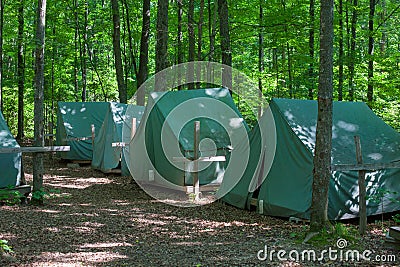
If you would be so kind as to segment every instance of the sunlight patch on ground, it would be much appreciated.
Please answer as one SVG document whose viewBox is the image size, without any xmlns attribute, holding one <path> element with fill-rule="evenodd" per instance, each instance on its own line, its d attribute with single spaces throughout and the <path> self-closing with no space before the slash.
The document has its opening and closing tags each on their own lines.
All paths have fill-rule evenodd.
<svg viewBox="0 0 400 267">
<path fill-rule="evenodd" d="M 129 247 L 133 246 L 132 244 L 123 242 L 125 243 L 87 243 L 83 245 L 82 245 L 79 247 L 83 249 L 86 248 L 104 248 L 119 247 L 126 246 L 124 247 Z"/>
<path fill-rule="evenodd" d="M 95 177 L 87 178 L 73 178 L 75 179 L 67 178 L 57 177 L 52 179 L 52 181 L 47 183 L 49 185 L 55 187 L 67 188 L 72 189 L 84 189 L 90 186 L 95 185 L 100 185 L 109 184 L 113 182 L 113 181 L 107 178 L 93 178 Z"/>
<path fill-rule="evenodd" d="M 86 267 L 86 263 L 99 264 L 108 262 L 119 259 L 124 259 L 128 258 L 127 256 L 112 252 L 108 251 L 106 252 L 84 252 L 70 253 L 48 252 L 43 252 L 39 257 L 39 261 L 35 262 L 30 266 L 82 266 L 84 262 Z M 74 264 L 76 265 L 69 265 Z"/>
</svg>

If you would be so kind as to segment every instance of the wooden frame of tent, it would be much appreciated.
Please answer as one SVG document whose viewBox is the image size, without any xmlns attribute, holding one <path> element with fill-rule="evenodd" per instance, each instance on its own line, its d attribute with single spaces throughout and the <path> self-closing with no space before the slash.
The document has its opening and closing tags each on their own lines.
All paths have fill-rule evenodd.
<svg viewBox="0 0 400 267">
<path fill-rule="evenodd" d="M 358 171 L 359 198 L 359 231 L 361 235 L 365 234 L 366 230 L 367 221 L 366 208 L 366 192 L 365 177 L 366 173 L 382 169 L 391 168 L 400 168 L 400 161 L 391 162 L 387 163 L 377 163 L 367 164 L 363 163 L 360 136 L 354 136 L 355 145 L 356 149 L 356 156 L 357 164 L 339 164 L 331 166 L 331 171 Z M 250 201 L 250 205 L 253 206 L 258 207 L 259 213 L 263 215 L 263 200 L 252 198 Z M 289 220 L 298 222 L 303 221 L 309 221 L 298 218 L 290 217 Z M 400 229 L 392 229 L 392 232 L 400 231 Z"/>
<path fill-rule="evenodd" d="M 185 185 L 181 186 L 156 183 L 154 177 L 154 170 L 149 170 L 148 181 L 144 181 L 140 183 L 175 190 L 182 191 L 188 194 L 194 194 L 194 200 L 197 201 L 200 199 L 201 190 L 204 191 L 214 191 L 219 188 L 220 184 L 212 184 L 204 185 L 200 186 L 200 183 L 198 175 L 198 162 L 221 162 L 226 161 L 225 156 L 221 156 L 199 157 L 200 130 L 200 121 L 194 121 L 194 140 L 193 149 L 194 153 L 193 158 L 181 157 L 174 157 L 171 159 L 175 162 L 181 162 L 185 164 L 184 166 L 185 172 L 187 171 L 186 166 L 187 163 L 193 163 L 193 185 Z M 129 139 L 132 140 L 136 133 L 136 118 L 132 118 L 131 138 Z M 128 144 L 121 142 L 113 143 L 112 144 L 113 147 L 124 147 Z"/>
</svg>

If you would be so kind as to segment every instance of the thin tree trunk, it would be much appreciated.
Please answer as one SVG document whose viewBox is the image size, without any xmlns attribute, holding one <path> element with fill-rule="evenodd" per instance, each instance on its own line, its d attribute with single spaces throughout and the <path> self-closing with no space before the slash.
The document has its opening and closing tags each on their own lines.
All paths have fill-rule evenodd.
<svg viewBox="0 0 400 267">
<path fill-rule="evenodd" d="M 113 41 L 114 55 L 116 74 L 118 88 L 119 94 L 119 99 L 120 103 L 127 103 L 127 94 L 124 82 L 124 75 L 121 55 L 120 38 L 120 22 L 119 9 L 118 0 L 111 0 L 112 7 L 113 25 Z"/>
<path fill-rule="evenodd" d="M 264 70 L 264 36 L 262 27 L 264 18 L 263 17 L 263 7 L 264 1 L 260 0 L 259 7 L 259 22 L 260 28 L 259 26 L 258 41 L 258 72 L 259 70 L 258 87 L 259 91 L 258 91 L 260 99 L 263 97 L 263 88 L 262 77 Z M 262 113 L 262 108 L 261 104 L 259 105 L 258 106 L 258 117 L 261 117 Z"/>
<path fill-rule="evenodd" d="M 178 6 L 177 13 L 178 28 L 177 31 L 177 60 L 178 64 L 179 64 L 183 63 L 184 53 L 183 54 L 182 42 L 183 37 L 182 28 L 183 8 L 182 0 L 177 0 L 177 8 Z M 178 90 L 182 90 L 183 89 L 182 82 L 182 74 L 179 68 L 178 70 Z"/>
<path fill-rule="evenodd" d="M 155 60 L 156 68 L 156 73 L 160 72 L 168 67 L 168 52 L 167 54 L 168 46 L 168 12 L 169 0 L 158 0 L 157 21 L 156 44 L 156 56 Z M 155 91 L 162 91 L 165 84 L 165 78 L 161 73 L 157 78 L 155 82 Z"/>
<path fill-rule="evenodd" d="M 194 20 L 194 0 L 189 0 L 188 19 L 188 50 L 189 48 L 188 55 L 188 62 L 193 62 L 195 59 L 195 41 Z M 194 89 L 194 85 L 191 81 L 195 80 L 194 79 L 194 66 L 195 65 L 192 64 L 188 65 L 187 74 L 187 81 L 189 81 L 188 85 L 188 89 Z"/>
<path fill-rule="evenodd" d="M 79 97 L 78 96 L 79 89 L 78 72 L 78 53 L 80 53 L 79 46 L 79 39 L 80 41 L 79 32 L 79 27 L 78 8 L 78 0 L 74 0 L 74 8 L 75 8 L 74 12 L 75 22 L 74 41 L 74 75 L 73 79 L 74 89 L 75 100 L 78 101 Z"/>
<path fill-rule="evenodd" d="M 387 40 L 386 25 L 385 21 L 386 17 L 387 9 L 386 4 L 386 0 L 381 0 L 382 10 L 380 13 L 380 19 L 382 24 L 381 24 L 383 29 L 381 31 L 380 50 L 381 54 L 385 57 L 385 52 Z"/>
<path fill-rule="evenodd" d="M 339 16 L 339 37 L 338 35 L 339 41 L 339 49 L 338 62 L 339 66 L 338 81 L 338 100 L 341 101 L 343 100 L 343 93 L 344 73 L 344 55 L 343 34 L 343 0 L 339 0 L 338 12 Z"/>
<path fill-rule="evenodd" d="M 308 97 L 311 101 L 314 97 L 314 50 L 315 28 L 314 30 L 315 24 L 315 4 L 314 0 L 310 0 L 309 14 L 310 18 L 309 40 L 309 54 L 310 58 L 309 71 L 309 82 L 310 80 L 308 91 Z"/>
<path fill-rule="evenodd" d="M 45 32 L 46 0 L 38 0 L 36 33 L 35 66 L 35 81 L 34 104 L 34 146 L 44 146 L 44 114 L 43 110 L 44 98 L 44 58 L 45 36 Z M 33 194 L 41 190 L 43 186 L 43 153 L 34 153 L 33 158 Z M 42 198 L 36 199 L 34 197 L 33 201 L 40 205 L 43 200 Z"/>
<path fill-rule="evenodd" d="M 126 0 L 122 0 L 123 3 L 126 11 L 126 26 L 128 34 L 129 52 L 129 54 L 131 58 L 135 76 L 137 80 L 138 74 L 138 72 L 136 58 L 134 51 L 133 44 L 132 40 L 133 40 L 131 27 L 130 22 L 129 7 Z"/>
<path fill-rule="evenodd" d="M 4 0 L 0 0 L 0 111 L 3 112 L 3 37 L 4 19 Z"/>
<path fill-rule="evenodd" d="M 18 141 L 22 141 L 24 134 L 24 77 L 25 70 L 24 53 L 24 42 L 23 38 L 24 32 L 24 0 L 19 0 L 18 13 L 18 30 L 17 47 L 18 51 L 17 56 L 17 77 L 18 83 L 18 121 L 17 125 L 18 130 L 16 138 Z"/>
<path fill-rule="evenodd" d="M 328 208 L 328 197 L 329 183 L 331 175 L 330 169 L 331 161 L 332 133 L 332 119 L 333 105 L 332 101 L 333 89 L 333 38 L 334 34 L 333 19 L 333 14 L 334 0 L 321 0 L 320 19 L 320 62 L 319 73 L 318 96 L 318 116 L 316 134 L 316 138 L 313 173 L 311 215 L 310 220 L 310 232 L 319 232 L 329 223 L 327 214 Z"/>
<path fill-rule="evenodd" d="M 142 28 L 140 48 L 139 63 L 139 69 L 137 78 L 138 88 L 146 81 L 148 74 L 148 55 L 149 45 L 150 23 L 150 0 L 143 0 L 142 21 Z M 145 102 L 145 91 L 140 89 L 137 93 L 137 104 L 144 106 Z"/>
<path fill-rule="evenodd" d="M 288 41 L 286 44 L 287 53 L 288 75 L 288 85 L 290 98 L 292 98 L 294 97 L 293 86 L 292 69 L 291 51 Z"/>
<path fill-rule="evenodd" d="M 198 31 L 197 50 L 197 59 L 198 61 L 202 61 L 202 44 L 203 40 L 202 39 L 203 33 L 204 13 L 204 0 L 200 0 L 199 20 L 198 25 Z M 199 64 L 195 67 L 197 67 L 197 80 L 200 81 L 201 81 L 201 75 L 202 73 L 201 64 Z M 201 82 L 198 82 L 197 84 L 197 88 L 200 88 L 201 86 Z"/>
<path fill-rule="evenodd" d="M 218 9 L 218 4 L 214 2 L 214 9 L 215 10 L 211 11 L 211 4 L 210 0 L 209 1 L 209 24 L 211 25 L 210 28 L 210 38 L 209 36 L 210 42 L 209 61 L 214 61 L 215 42 L 216 32 L 216 28 Z"/>
<path fill-rule="evenodd" d="M 374 52 L 374 36 L 373 38 L 374 30 L 374 26 L 375 4 L 375 0 L 370 0 L 369 24 L 369 37 L 368 52 L 369 56 L 368 65 L 368 81 L 367 100 L 370 106 L 371 105 L 373 101 L 374 85 L 373 86 L 374 66 L 374 62 L 373 58 Z"/>
<path fill-rule="evenodd" d="M 354 71 L 355 67 L 356 51 L 356 36 L 357 16 L 357 12 L 358 4 L 357 0 L 353 0 L 353 8 L 351 20 L 351 33 L 350 44 L 349 63 L 348 67 L 349 71 L 349 100 L 352 101 L 354 100 L 354 92 L 355 88 L 354 81 Z"/>
<path fill-rule="evenodd" d="M 82 102 L 85 102 L 87 98 L 87 68 L 86 63 L 87 45 L 87 41 L 88 21 L 88 4 L 89 3 L 85 2 L 84 24 L 83 42 L 83 46 L 81 43 L 81 58 L 82 78 L 82 94 L 81 96 Z"/>
<path fill-rule="evenodd" d="M 229 24 L 228 5 L 227 0 L 218 0 L 218 8 L 220 27 L 221 46 L 222 58 L 222 64 L 232 67 L 232 58 L 230 41 Z M 231 70 L 224 69 L 222 75 L 222 86 L 231 90 L 232 88 L 232 75 Z"/>
</svg>

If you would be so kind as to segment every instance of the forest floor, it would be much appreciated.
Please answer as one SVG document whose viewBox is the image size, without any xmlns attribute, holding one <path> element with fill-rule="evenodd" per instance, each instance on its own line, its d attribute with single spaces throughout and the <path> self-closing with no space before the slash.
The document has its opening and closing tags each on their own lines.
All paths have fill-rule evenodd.
<svg viewBox="0 0 400 267">
<path fill-rule="evenodd" d="M 0 206 L 0 239 L 8 240 L 14 252 L 0 254 L 0 266 L 199 266 L 322 266 L 400 266 L 399 247 L 385 242 L 385 232 L 390 221 L 386 221 L 384 227 L 379 223 L 369 224 L 367 236 L 347 240 L 348 246 L 342 250 L 357 249 L 361 253 L 367 249 L 372 250 L 371 259 L 376 255 L 395 256 L 396 262 L 348 261 L 343 257 L 333 261 L 326 253 L 324 259 L 310 262 L 306 260 L 296 262 L 291 260 L 279 260 L 277 250 L 285 250 L 287 255 L 280 255 L 287 258 L 290 252 L 293 257 L 305 250 L 316 250 L 317 256 L 325 249 L 338 250 L 335 237 L 322 246 L 301 243 L 309 225 L 290 222 L 286 219 L 275 218 L 234 208 L 219 202 L 197 207 L 185 208 L 168 205 L 152 199 L 128 178 L 117 175 L 107 175 L 91 169 L 90 165 L 68 169 L 66 163 L 46 157 L 45 166 L 44 187 L 50 194 L 43 206 L 22 205 L 10 206 Z M 27 182 L 32 182 L 32 162 L 30 157 L 23 157 Z M 275 250 L 271 257 L 261 261 L 258 257 L 265 258 L 265 247 L 268 255 Z M 345 226 L 350 229 L 356 229 L 356 224 L 349 224 Z"/>
</svg>

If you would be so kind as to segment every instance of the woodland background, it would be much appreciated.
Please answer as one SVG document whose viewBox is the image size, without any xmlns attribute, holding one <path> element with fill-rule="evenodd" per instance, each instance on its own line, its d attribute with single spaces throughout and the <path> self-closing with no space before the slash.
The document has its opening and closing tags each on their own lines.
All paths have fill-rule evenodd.
<svg viewBox="0 0 400 267">
<path fill-rule="evenodd" d="M 125 102 L 132 97 L 141 83 L 162 68 L 176 64 L 196 60 L 205 60 L 222 62 L 242 71 L 255 81 L 266 99 L 274 97 L 308 99 L 316 99 L 317 94 L 319 39 L 319 3 L 312 0 L 252 0 L 248 1 L 214 0 L 160 0 L 156 1 L 102 0 L 51 1 L 47 4 L 45 60 L 45 120 L 55 125 L 57 101 L 118 101 Z M 391 126 L 400 132 L 400 74 L 400 3 L 396 0 L 336 0 L 334 11 L 334 100 L 364 101 Z M 37 2 L 32 0 L 0 0 L 0 70 L 1 108 L 11 130 L 18 138 L 33 137 L 35 27 Z M 117 65 L 115 59 L 115 26 L 120 28 L 120 49 L 122 66 Z M 120 73 L 123 80 L 117 81 L 116 71 Z"/>
</svg>

